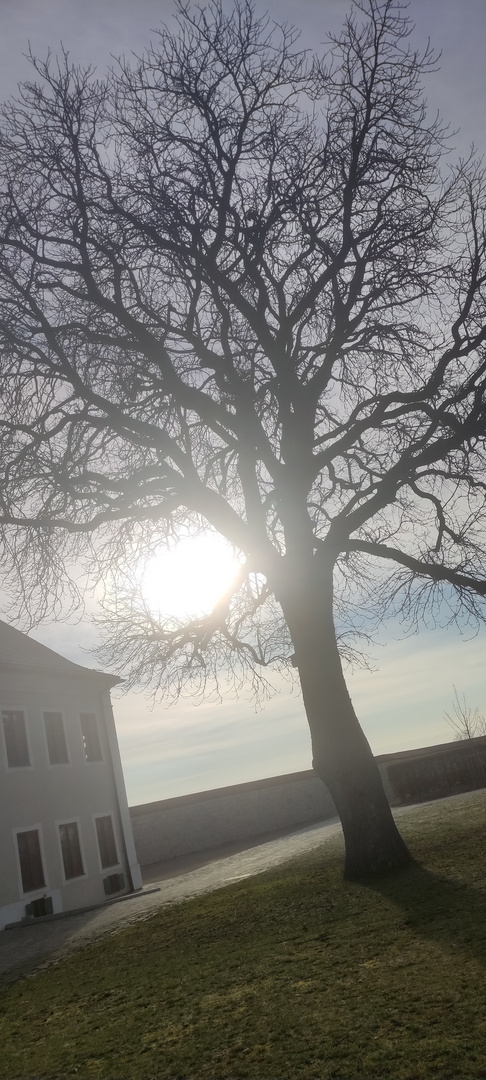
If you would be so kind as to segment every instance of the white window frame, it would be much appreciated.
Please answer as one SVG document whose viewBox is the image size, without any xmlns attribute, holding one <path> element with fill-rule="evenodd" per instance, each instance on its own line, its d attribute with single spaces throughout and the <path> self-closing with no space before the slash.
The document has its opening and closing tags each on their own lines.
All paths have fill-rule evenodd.
<svg viewBox="0 0 486 1080">
<path fill-rule="evenodd" d="M 52 768 L 56 769 L 72 765 L 70 749 L 67 737 L 67 731 L 64 710 L 59 708 L 43 708 L 41 709 L 42 717 L 42 723 L 44 734 L 47 764 L 48 768 Z M 45 722 L 45 717 L 46 713 L 56 713 L 61 715 L 62 723 L 67 754 L 67 762 L 52 763 L 50 759 L 46 725 Z"/>
<path fill-rule="evenodd" d="M 97 853 L 98 863 L 100 871 L 103 875 L 108 874 L 118 869 L 123 870 L 122 853 L 122 849 L 116 821 L 116 816 L 112 810 L 108 810 L 103 812 L 99 811 L 92 815 L 94 835 Z M 112 822 L 113 832 L 118 858 L 118 862 L 107 867 L 102 866 L 100 849 L 99 845 L 98 834 L 96 826 L 96 820 L 110 816 Z"/>
<path fill-rule="evenodd" d="M 4 761 L 5 770 L 12 773 L 22 769 L 34 769 L 29 723 L 28 718 L 28 711 L 26 707 L 21 705 L 8 705 L 2 704 L 0 707 L 0 716 L 1 740 L 3 749 Z M 24 718 L 27 746 L 29 757 L 29 763 L 22 765 L 9 765 L 7 751 L 7 747 L 4 728 L 3 717 L 3 712 L 21 712 Z"/>
<path fill-rule="evenodd" d="M 81 742 L 81 748 L 84 764 L 89 767 L 94 766 L 98 766 L 102 764 L 106 764 L 107 756 L 103 745 L 102 730 L 102 723 L 98 709 L 92 707 L 90 708 L 83 708 L 78 710 L 78 725 Z M 100 747 L 101 755 L 100 759 L 89 760 L 86 756 L 83 738 L 81 719 L 82 715 L 94 715 L 97 723 L 97 729 Z"/>
<path fill-rule="evenodd" d="M 19 894 L 21 898 L 27 897 L 33 899 L 45 896 L 50 890 L 49 877 L 44 845 L 43 830 L 41 822 L 33 824 L 28 824 L 13 828 L 14 845 L 18 872 Z M 20 859 L 17 838 L 18 834 L 31 831 L 37 831 L 39 835 L 39 844 L 41 856 L 42 866 L 44 873 L 45 885 L 32 890 L 24 891 L 23 886 Z"/>
<path fill-rule="evenodd" d="M 86 858 L 82 835 L 81 822 L 80 817 L 70 817 L 55 821 L 56 832 L 59 851 L 59 856 L 61 871 L 63 885 L 69 885 L 84 879 L 88 877 L 86 866 Z M 84 869 L 83 874 L 70 878 L 66 878 L 65 874 L 61 840 L 60 830 L 61 825 L 77 824 L 78 836 L 82 862 Z"/>
</svg>

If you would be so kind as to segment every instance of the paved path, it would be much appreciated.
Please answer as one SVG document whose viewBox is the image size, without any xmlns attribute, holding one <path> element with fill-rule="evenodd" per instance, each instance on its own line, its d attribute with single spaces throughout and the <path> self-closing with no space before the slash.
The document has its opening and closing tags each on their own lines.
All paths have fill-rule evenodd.
<svg viewBox="0 0 486 1080">
<path fill-rule="evenodd" d="M 313 849 L 341 831 L 339 820 L 334 820 L 320 824 L 226 855 L 228 847 L 206 854 L 206 865 L 198 865 L 204 857 L 201 853 L 185 859 L 174 860 L 172 866 L 151 867 L 145 879 L 151 882 L 146 888 L 151 890 L 158 883 L 158 890 L 137 894 L 107 906 L 65 918 L 44 921 L 0 932 L 0 976 L 12 978 L 25 973 L 40 965 L 54 960 L 108 933 L 114 933 L 121 928 L 147 918 L 160 906 L 177 903 L 224 886 L 274 867 L 296 855 Z"/>
</svg>

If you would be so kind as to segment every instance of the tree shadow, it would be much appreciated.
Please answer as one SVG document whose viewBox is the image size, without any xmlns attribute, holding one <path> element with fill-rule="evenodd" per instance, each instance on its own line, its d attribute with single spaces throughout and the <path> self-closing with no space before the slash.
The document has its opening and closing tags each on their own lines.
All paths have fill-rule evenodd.
<svg viewBox="0 0 486 1080">
<path fill-rule="evenodd" d="M 361 883 L 364 887 L 381 895 L 404 912 L 402 926 L 411 928 L 418 936 L 431 940 L 441 947 L 458 949 L 486 966 L 486 892 L 466 882 L 445 877 L 431 871 L 416 862 L 398 874 L 379 877 Z"/>
</svg>

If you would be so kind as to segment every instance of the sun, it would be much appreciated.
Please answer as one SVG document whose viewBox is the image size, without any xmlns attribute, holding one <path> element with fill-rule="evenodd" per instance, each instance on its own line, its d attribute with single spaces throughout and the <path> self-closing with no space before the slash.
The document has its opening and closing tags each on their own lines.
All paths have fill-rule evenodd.
<svg viewBox="0 0 486 1080">
<path fill-rule="evenodd" d="M 173 616 L 180 619 L 198 617 L 209 613 L 234 580 L 241 566 L 232 548 L 224 538 L 215 533 L 205 532 L 196 537 L 182 540 L 169 549 L 164 548 L 148 561 L 140 578 L 140 588 L 145 601 L 154 614 Z"/>
</svg>

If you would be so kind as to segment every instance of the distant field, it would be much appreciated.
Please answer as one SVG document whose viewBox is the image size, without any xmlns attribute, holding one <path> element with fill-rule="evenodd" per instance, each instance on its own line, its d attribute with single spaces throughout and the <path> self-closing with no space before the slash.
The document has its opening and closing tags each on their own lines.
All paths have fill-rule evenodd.
<svg viewBox="0 0 486 1080">
<path fill-rule="evenodd" d="M 486 795 L 483 791 L 404 813 L 399 824 L 421 865 L 370 887 L 341 881 L 342 843 L 334 839 L 319 853 L 303 856 L 273 871 L 161 912 L 5 989 L 0 998 L 0 1077 L 5 1078 L 70 1078 L 232 1080 L 315 1080 L 463 1080 L 486 1077 Z"/>
</svg>

